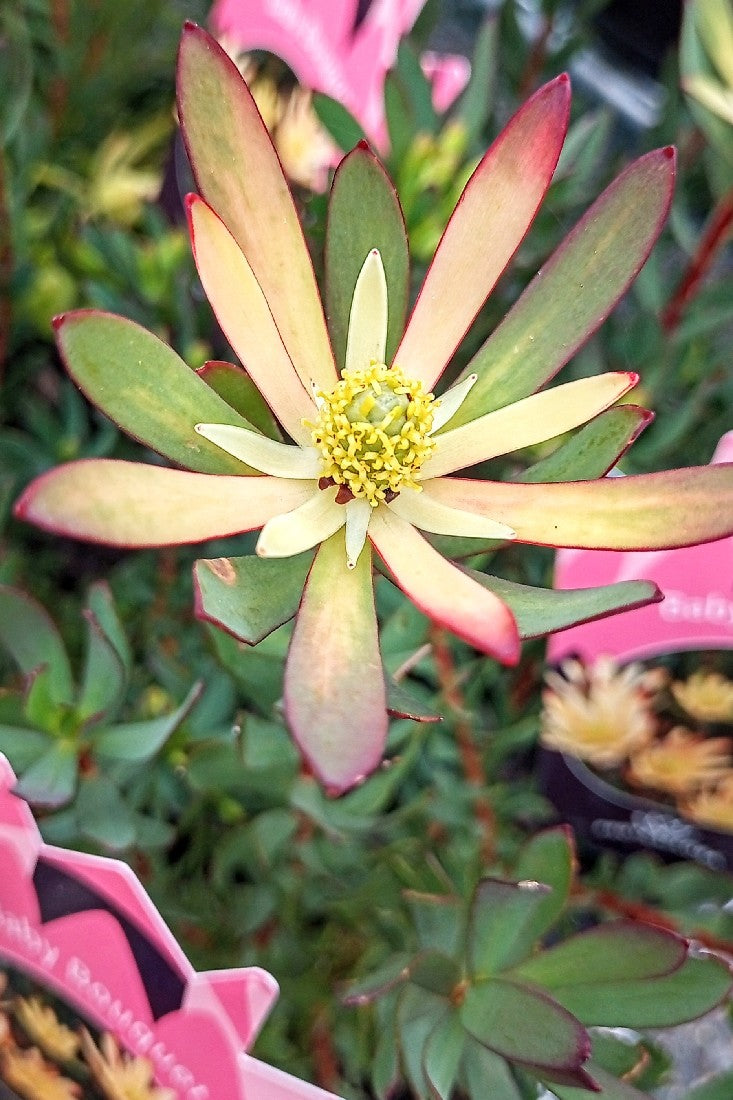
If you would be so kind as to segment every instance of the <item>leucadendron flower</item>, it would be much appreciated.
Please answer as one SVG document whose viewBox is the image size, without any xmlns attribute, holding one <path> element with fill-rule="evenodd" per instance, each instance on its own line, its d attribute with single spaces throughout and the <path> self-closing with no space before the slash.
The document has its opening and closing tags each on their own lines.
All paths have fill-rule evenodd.
<svg viewBox="0 0 733 1100">
<path fill-rule="evenodd" d="M 445 368 L 527 231 L 552 178 L 567 127 L 570 83 L 563 75 L 537 91 L 497 138 L 472 175 L 444 232 L 407 323 L 408 249 L 399 202 L 382 166 L 364 144 L 353 150 L 337 169 L 331 190 L 325 251 L 325 315 L 298 216 L 266 129 L 236 67 L 204 30 L 188 25 L 178 59 L 178 113 L 200 194 L 187 201 L 193 247 L 203 288 L 242 367 L 210 362 L 196 375 L 165 344 L 130 321 L 95 311 L 72 312 L 56 320 L 59 345 L 69 371 L 83 391 L 126 431 L 187 470 L 109 460 L 84 460 L 55 469 L 28 487 L 15 514 L 50 530 L 107 543 L 136 547 L 190 543 L 262 528 L 255 555 L 198 562 L 195 571 L 197 613 L 251 645 L 296 615 L 284 676 L 286 721 L 312 770 L 331 792 L 343 792 L 375 768 L 383 755 L 389 701 L 381 660 L 373 592 L 373 559 L 427 616 L 487 655 L 516 663 L 522 639 L 660 597 L 653 584 L 636 582 L 581 592 L 545 593 L 462 568 L 441 555 L 427 536 L 477 540 L 509 540 L 554 546 L 640 549 L 685 545 L 733 531 L 733 469 L 721 465 L 619 479 L 602 478 L 650 417 L 635 406 L 611 407 L 637 380 L 633 373 L 613 372 L 535 392 L 545 385 L 606 316 L 646 259 L 668 211 L 674 176 L 674 151 L 661 149 L 635 162 L 600 196 L 450 389 L 440 385 Z M 545 467 L 516 484 L 454 476 L 460 470 L 561 435 L 588 422 L 582 448 L 560 448 Z M 268 407 L 253 398 L 253 382 Z"/>
</svg>

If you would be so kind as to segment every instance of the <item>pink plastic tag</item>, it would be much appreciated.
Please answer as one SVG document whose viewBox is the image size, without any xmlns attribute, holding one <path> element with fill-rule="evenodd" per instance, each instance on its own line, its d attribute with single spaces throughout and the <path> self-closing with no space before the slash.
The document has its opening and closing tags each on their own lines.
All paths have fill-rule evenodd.
<svg viewBox="0 0 733 1100">
<path fill-rule="evenodd" d="M 102 1056 L 111 1047 L 127 1056 L 146 1059 L 153 1069 L 156 1084 L 180 1100 L 325 1100 L 332 1095 L 269 1066 L 246 1054 L 276 997 L 278 985 L 270 974 L 258 968 L 196 973 L 130 868 L 121 862 L 58 849 L 43 843 L 27 804 L 12 792 L 16 779 L 6 759 L 0 755 L 0 974 L 6 999 L 20 988 L 63 1017 L 70 1030 L 86 1028 Z M 39 1072 L 62 1073 L 45 1052 L 37 1049 Z M 31 1049 L 24 1045 L 15 1054 L 20 1059 Z"/>
<path fill-rule="evenodd" d="M 358 119 L 369 138 L 383 149 L 386 141 L 383 94 L 385 74 L 394 64 L 400 39 L 411 29 L 426 0 L 370 0 L 361 14 L 358 0 L 217 0 L 211 12 L 210 22 L 215 35 L 228 37 L 242 51 L 264 49 L 278 56 L 287 63 L 304 86 L 327 94 L 340 102 Z M 434 75 L 436 106 L 443 111 L 465 86 L 470 70 L 466 60 L 448 57 L 431 59 L 429 73 Z"/>
<path fill-rule="evenodd" d="M 713 543 L 667 551 L 627 553 L 612 551 L 563 550 L 556 555 L 555 587 L 559 589 L 581 588 L 634 579 L 654 580 L 666 596 L 662 602 L 561 631 L 550 638 L 547 658 L 554 663 L 571 652 L 590 662 L 601 653 L 613 656 L 622 661 L 693 649 L 733 648 L 733 536 Z M 733 462 L 733 432 L 728 432 L 720 441 L 712 462 Z"/>
</svg>

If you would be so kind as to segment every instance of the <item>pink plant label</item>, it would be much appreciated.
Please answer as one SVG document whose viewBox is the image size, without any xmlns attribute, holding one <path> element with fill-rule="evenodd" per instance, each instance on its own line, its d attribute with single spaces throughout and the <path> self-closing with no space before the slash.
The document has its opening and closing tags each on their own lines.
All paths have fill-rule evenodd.
<svg viewBox="0 0 733 1100">
<path fill-rule="evenodd" d="M 40 997 L 62 1007 L 66 1019 L 72 1018 L 100 1036 L 107 1035 L 128 1055 L 146 1059 L 153 1070 L 156 1084 L 182 1100 L 330 1100 L 328 1093 L 273 1068 L 246 1053 L 277 995 L 277 985 L 272 975 L 256 967 L 197 974 L 130 868 L 121 862 L 59 849 L 43 843 L 27 803 L 13 793 L 15 777 L 6 759 L 0 755 L 0 970 L 10 983 L 16 975 Z"/>
<path fill-rule="evenodd" d="M 573 652 L 588 662 L 603 654 L 626 660 L 691 649 L 733 648 L 733 536 L 712 543 L 673 550 L 646 552 L 563 550 L 556 555 L 555 587 L 561 589 L 579 588 L 637 579 L 647 579 L 655 582 L 665 595 L 663 602 L 564 630 L 551 637 L 548 649 L 548 659 L 554 662 Z M 714 462 L 733 462 L 733 431 L 721 438 L 713 458 Z"/>
<path fill-rule="evenodd" d="M 241 51 L 264 49 L 278 56 L 288 64 L 302 85 L 329 95 L 343 104 L 358 120 L 369 137 L 382 149 L 386 140 L 383 94 L 385 75 L 394 64 L 400 39 L 411 29 L 426 0 L 371 0 L 365 5 L 356 0 L 217 0 L 211 13 L 210 22 L 215 34 L 229 40 Z M 433 79 L 436 108 L 445 110 L 466 84 L 471 69 L 464 58 L 429 56 L 427 73 Z"/>
</svg>

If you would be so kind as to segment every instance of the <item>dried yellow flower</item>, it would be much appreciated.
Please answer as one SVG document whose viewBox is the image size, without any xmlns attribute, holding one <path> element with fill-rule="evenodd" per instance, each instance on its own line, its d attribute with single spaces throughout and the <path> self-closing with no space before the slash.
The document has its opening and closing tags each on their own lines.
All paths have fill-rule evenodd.
<svg viewBox="0 0 733 1100">
<path fill-rule="evenodd" d="M 78 1100 L 80 1093 L 79 1084 L 59 1074 L 56 1068 L 45 1061 L 40 1051 L 34 1047 L 23 1049 L 16 1047 L 6 1047 L 0 1051 L 0 1078 L 25 1100 Z"/>
<path fill-rule="evenodd" d="M 684 682 L 676 682 L 671 685 L 671 693 L 679 705 L 693 718 L 702 722 L 726 722 L 733 721 L 733 682 L 721 674 L 697 671 Z"/>
<path fill-rule="evenodd" d="M 684 802 L 680 807 L 682 814 L 704 827 L 725 830 L 733 832 L 733 770 L 724 776 L 715 788 L 704 790 L 700 792 L 694 797 Z"/>
<path fill-rule="evenodd" d="M 57 1061 L 68 1061 L 76 1055 L 80 1042 L 78 1034 L 60 1022 L 53 1008 L 44 1003 L 38 995 L 26 998 L 18 997 L 14 1004 L 14 1016 L 29 1038 L 51 1059 Z"/>
<path fill-rule="evenodd" d="M 543 693 L 543 709 L 541 719 L 541 735 L 543 744 L 550 748 L 573 755 L 602 768 L 616 767 L 633 752 L 649 743 L 655 732 L 655 718 L 649 702 L 664 681 L 661 670 L 646 671 L 639 664 L 631 664 L 621 669 L 611 658 L 600 657 L 593 665 L 586 668 L 578 661 L 568 660 L 561 665 L 563 676 L 551 670 L 546 673 L 547 688 Z"/>
<path fill-rule="evenodd" d="M 627 778 L 633 785 L 651 788 L 675 795 L 686 795 L 717 781 L 731 768 L 731 741 L 727 738 L 704 738 L 681 727 L 675 727 L 663 739 L 640 750 L 629 762 Z"/>
<path fill-rule="evenodd" d="M 153 1081 L 153 1066 L 147 1059 L 121 1052 L 113 1036 L 108 1033 L 102 1034 L 98 1048 L 89 1032 L 82 1028 L 81 1043 L 84 1056 L 96 1084 L 106 1100 L 176 1100 L 176 1093 L 172 1090 L 156 1086 Z"/>
</svg>

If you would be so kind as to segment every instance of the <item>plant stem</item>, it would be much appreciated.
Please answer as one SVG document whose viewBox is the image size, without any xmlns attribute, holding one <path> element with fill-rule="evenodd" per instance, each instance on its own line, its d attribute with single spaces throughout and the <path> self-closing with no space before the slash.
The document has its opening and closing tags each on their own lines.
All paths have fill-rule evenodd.
<svg viewBox="0 0 733 1100">
<path fill-rule="evenodd" d="M 676 329 L 684 311 L 698 291 L 701 283 L 719 250 L 725 242 L 733 224 L 733 189 L 726 193 L 716 206 L 694 254 L 676 290 L 661 315 L 661 323 L 664 330 L 669 334 Z"/>
<path fill-rule="evenodd" d="M 434 656 L 442 695 L 451 713 L 465 780 L 475 793 L 474 804 L 476 819 L 481 831 L 481 854 L 486 865 L 494 862 L 496 853 L 496 817 L 486 792 L 483 762 L 474 738 L 473 730 L 467 716 L 467 712 L 447 633 L 440 628 L 434 627 L 431 633 Z"/>
</svg>

